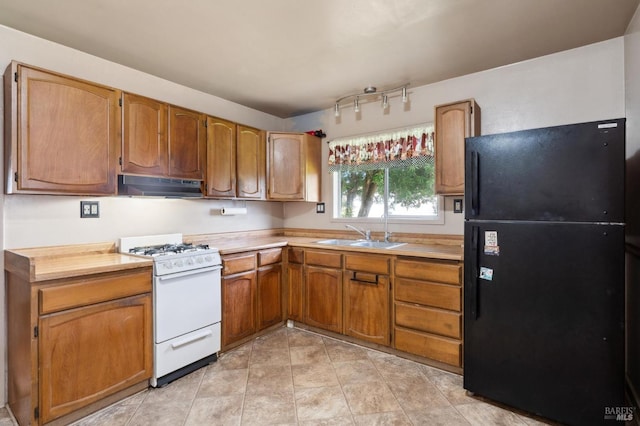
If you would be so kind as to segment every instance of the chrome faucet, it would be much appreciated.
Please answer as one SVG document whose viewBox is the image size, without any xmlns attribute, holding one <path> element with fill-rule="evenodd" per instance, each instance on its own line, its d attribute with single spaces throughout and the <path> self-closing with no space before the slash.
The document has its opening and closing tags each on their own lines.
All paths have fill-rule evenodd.
<svg viewBox="0 0 640 426">
<path fill-rule="evenodd" d="M 371 239 L 371 231 L 358 228 L 354 226 L 346 224 L 345 227 L 351 229 L 360 234 L 368 241 L 372 240 Z"/>
</svg>

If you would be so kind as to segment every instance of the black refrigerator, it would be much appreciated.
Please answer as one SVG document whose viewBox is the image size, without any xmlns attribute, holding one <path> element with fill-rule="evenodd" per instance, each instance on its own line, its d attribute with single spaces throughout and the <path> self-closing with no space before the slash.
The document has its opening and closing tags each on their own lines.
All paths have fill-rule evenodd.
<svg viewBox="0 0 640 426">
<path fill-rule="evenodd" d="M 465 150 L 464 309 L 464 388 L 480 396 L 563 423 L 572 425 L 611 424 L 624 409 L 624 207 L 625 119 L 616 119 L 467 138 Z"/>
</svg>

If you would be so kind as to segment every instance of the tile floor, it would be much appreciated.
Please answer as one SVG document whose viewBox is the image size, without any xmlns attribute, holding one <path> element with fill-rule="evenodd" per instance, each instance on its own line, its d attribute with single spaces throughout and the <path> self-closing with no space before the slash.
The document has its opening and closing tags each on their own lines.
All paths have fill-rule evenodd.
<svg viewBox="0 0 640 426">
<path fill-rule="evenodd" d="M 547 423 L 466 396 L 460 376 L 387 354 L 298 329 L 284 327 L 220 356 L 218 361 L 162 388 L 146 390 L 81 420 L 73 425 L 154 425 L 355 425 L 543 425 Z M 6 410 L 2 409 L 0 426 L 13 424 Z"/>
</svg>

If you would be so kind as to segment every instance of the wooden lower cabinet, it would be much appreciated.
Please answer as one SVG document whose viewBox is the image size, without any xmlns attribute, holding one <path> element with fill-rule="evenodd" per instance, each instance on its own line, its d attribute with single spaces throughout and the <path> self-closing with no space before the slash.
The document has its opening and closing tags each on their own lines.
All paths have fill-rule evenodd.
<svg viewBox="0 0 640 426">
<path fill-rule="evenodd" d="M 282 251 L 281 247 L 257 251 L 245 252 L 222 256 L 223 267 L 222 288 L 222 350 L 228 349 L 248 339 L 256 333 L 260 331 L 283 321 L 282 282 L 283 278 Z"/>
<path fill-rule="evenodd" d="M 343 333 L 343 324 L 342 319 L 343 311 L 342 306 L 343 302 L 342 273 L 342 269 L 306 265 L 304 280 L 305 284 L 304 299 L 304 322 L 308 325 L 339 333 Z"/>
<path fill-rule="evenodd" d="M 390 342 L 389 290 L 389 277 L 382 275 L 373 275 L 366 277 L 354 276 L 354 272 L 346 271 L 344 276 L 345 288 L 345 334 L 370 342 L 388 346 Z"/>
<path fill-rule="evenodd" d="M 288 319 L 301 322 L 303 319 L 303 296 L 304 274 L 304 250 L 297 248 L 289 248 L 287 257 L 286 278 L 286 284 L 288 292 L 288 310 L 287 308 Z"/>
<path fill-rule="evenodd" d="M 8 404 L 20 425 L 43 424 L 56 420 L 67 423 L 98 408 L 113 402 L 114 395 L 146 389 L 152 373 L 153 354 L 152 315 L 152 273 L 150 265 L 143 268 L 46 281 L 30 282 L 16 269 L 6 271 L 8 336 Z"/>
<path fill-rule="evenodd" d="M 420 258 L 398 258 L 395 262 L 394 313 L 393 319 L 394 335 L 394 347 L 398 350 L 414 354 L 456 367 L 462 367 L 462 266 L 460 262 L 419 259 Z"/>
<path fill-rule="evenodd" d="M 240 340 L 253 334 L 257 331 L 256 322 L 256 314 L 255 301 L 257 274 L 254 270 L 242 273 L 222 278 L 222 348 L 230 344 Z"/>
<path fill-rule="evenodd" d="M 345 254 L 345 269 L 344 276 L 345 294 L 344 298 L 345 312 L 345 334 L 370 342 L 386 346 L 390 345 L 390 287 L 389 270 L 390 258 L 385 256 L 354 254 Z"/>
<path fill-rule="evenodd" d="M 258 331 L 281 322 L 283 319 L 282 300 L 282 264 L 277 264 L 264 267 L 258 270 L 257 283 L 258 291 L 257 295 L 258 299 L 257 307 L 258 313 Z"/>
<path fill-rule="evenodd" d="M 41 422 L 45 423 L 83 407 L 88 403 L 104 398 L 117 390 L 147 379 L 151 370 L 151 362 L 147 359 L 152 350 L 146 342 L 151 338 L 148 334 L 151 311 L 151 295 L 141 295 L 43 316 L 39 319 L 40 396 L 41 400 L 40 411 Z"/>
</svg>

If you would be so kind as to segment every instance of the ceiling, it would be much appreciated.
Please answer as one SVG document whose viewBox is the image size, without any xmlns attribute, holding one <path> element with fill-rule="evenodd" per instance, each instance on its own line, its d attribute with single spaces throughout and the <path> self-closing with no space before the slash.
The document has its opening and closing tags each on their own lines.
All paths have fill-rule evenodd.
<svg viewBox="0 0 640 426">
<path fill-rule="evenodd" d="M 0 0 L 0 24 L 8 26 L 279 117 L 289 117 L 332 107 L 337 98 L 362 91 L 370 85 L 383 89 L 407 83 L 415 87 L 600 41 L 623 35 L 640 0 L 251 0 L 55 0 Z"/>
</svg>

